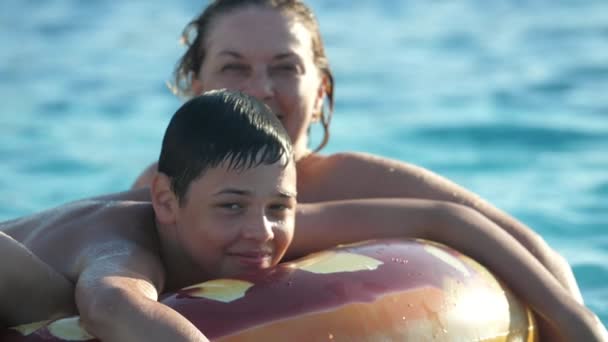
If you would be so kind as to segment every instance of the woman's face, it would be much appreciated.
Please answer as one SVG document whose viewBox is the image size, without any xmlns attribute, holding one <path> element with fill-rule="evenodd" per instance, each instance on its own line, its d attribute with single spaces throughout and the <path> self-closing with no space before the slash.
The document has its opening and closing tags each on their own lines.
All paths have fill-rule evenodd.
<svg viewBox="0 0 608 342">
<path fill-rule="evenodd" d="M 281 120 L 293 142 L 296 160 L 307 153 L 308 137 L 308 127 L 320 111 L 324 97 L 323 82 L 319 71 L 314 63 L 311 33 L 303 24 L 276 10 L 260 7 L 251 6 L 232 11 L 215 18 L 206 38 L 206 55 L 197 79 L 193 81 L 193 89 L 196 93 L 223 88 L 240 91 L 256 97 L 270 107 Z"/>
</svg>

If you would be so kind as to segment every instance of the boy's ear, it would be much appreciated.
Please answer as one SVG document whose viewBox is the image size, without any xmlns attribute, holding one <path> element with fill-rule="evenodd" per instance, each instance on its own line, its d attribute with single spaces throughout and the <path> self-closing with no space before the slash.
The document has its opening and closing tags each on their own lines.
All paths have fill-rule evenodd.
<svg viewBox="0 0 608 342">
<path fill-rule="evenodd" d="M 171 189 L 171 186 L 169 177 L 162 173 L 156 172 L 150 188 L 150 193 L 153 207 L 155 212 L 156 218 L 160 223 L 167 224 L 174 224 L 177 218 L 177 214 L 179 207 L 179 202 L 177 197 Z"/>
</svg>

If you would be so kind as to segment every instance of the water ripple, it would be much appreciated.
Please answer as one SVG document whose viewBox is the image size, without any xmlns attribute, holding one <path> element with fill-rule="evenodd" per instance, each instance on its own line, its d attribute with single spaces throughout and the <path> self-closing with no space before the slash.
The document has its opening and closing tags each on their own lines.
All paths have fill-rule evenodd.
<svg viewBox="0 0 608 342">
<path fill-rule="evenodd" d="M 472 125 L 461 127 L 448 127 L 422 128 L 415 133 L 416 138 L 432 141 L 440 141 L 445 144 L 477 144 L 487 146 L 493 146 L 500 145 L 512 148 L 517 146 L 522 147 L 533 148 L 541 150 L 548 149 L 554 150 L 568 148 L 575 144 L 585 142 L 601 141 L 607 139 L 606 135 L 601 133 L 587 132 L 576 130 L 562 129 L 547 127 L 542 127 L 526 126 L 509 123 L 503 124 Z"/>
<path fill-rule="evenodd" d="M 30 174 L 43 175 L 47 176 L 51 175 L 72 176 L 80 174 L 86 174 L 100 169 L 99 166 L 90 163 L 82 160 L 59 158 L 54 158 L 56 159 L 36 160 L 30 161 L 21 166 L 19 171 Z"/>
<path fill-rule="evenodd" d="M 328 55 L 336 80 L 336 110 L 326 153 L 358 149 L 424 165 L 466 186 L 530 225 L 571 259 L 589 306 L 608 324 L 608 240 L 607 236 L 608 159 L 608 0 L 478 0 L 446 1 L 308 0 L 318 15 Z M 181 102 L 169 93 L 163 84 L 183 49 L 177 42 L 182 27 L 204 5 L 189 0 L 167 1 L 53 0 L 0 0 L 0 61 L 0 162 L 4 181 L 0 181 L 0 219 L 41 210 L 72 199 L 126 188 L 142 167 L 156 157 L 168 119 Z"/>
<path fill-rule="evenodd" d="M 592 288 L 595 287 L 602 287 L 605 285 L 602 280 L 603 279 L 608 278 L 608 266 L 597 263 L 581 263 L 583 264 L 578 264 L 573 267 L 573 270 L 577 279 L 580 279 L 580 285 L 583 286 Z"/>
<path fill-rule="evenodd" d="M 42 115 L 46 115 L 54 117 L 69 115 L 73 107 L 73 102 L 66 99 L 56 99 L 54 100 L 44 101 L 38 104 L 38 112 Z"/>
<path fill-rule="evenodd" d="M 588 81 L 597 82 L 608 82 L 608 65 L 603 64 L 601 65 L 578 65 L 567 70 L 561 78 L 565 79 L 569 79 L 575 82 L 584 82 Z"/>
<path fill-rule="evenodd" d="M 599 183 L 595 185 L 591 191 L 592 193 L 601 198 L 608 198 L 608 181 L 604 181 L 606 182 Z"/>
</svg>

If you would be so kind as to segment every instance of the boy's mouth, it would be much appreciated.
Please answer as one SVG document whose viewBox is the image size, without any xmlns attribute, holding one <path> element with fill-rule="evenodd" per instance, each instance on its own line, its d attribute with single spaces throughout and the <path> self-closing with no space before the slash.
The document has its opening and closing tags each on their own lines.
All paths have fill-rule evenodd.
<svg viewBox="0 0 608 342">
<path fill-rule="evenodd" d="M 259 268 L 266 268 L 271 266 L 272 260 L 272 252 L 265 250 L 252 250 L 250 251 L 246 251 L 232 252 L 228 254 L 235 258 L 236 258 L 237 262 L 244 266 L 248 267 Z"/>
</svg>

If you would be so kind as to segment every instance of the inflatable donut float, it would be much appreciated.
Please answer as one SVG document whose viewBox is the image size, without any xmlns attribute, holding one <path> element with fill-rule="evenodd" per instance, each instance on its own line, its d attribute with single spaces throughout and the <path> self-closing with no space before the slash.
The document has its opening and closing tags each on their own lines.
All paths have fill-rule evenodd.
<svg viewBox="0 0 608 342">
<path fill-rule="evenodd" d="M 304 257 L 295 261 L 283 263 L 261 274 L 228 279 L 211 280 L 165 296 L 162 301 L 182 314 L 197 326 L 206 336 L 215 341 L 374 341 L 537 341 L 537 332 L 531 311 L 483 267 L 471 259 L 442 245 L 422 240 L 376 240 L 357 244 L 340 246 Z M 0 332 L 0 341 L 87 341 L 95 339 L 80 327 L 78 316 L 51 321 L 39 322 L 10 328 Z"/>
</svg>

